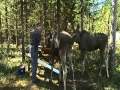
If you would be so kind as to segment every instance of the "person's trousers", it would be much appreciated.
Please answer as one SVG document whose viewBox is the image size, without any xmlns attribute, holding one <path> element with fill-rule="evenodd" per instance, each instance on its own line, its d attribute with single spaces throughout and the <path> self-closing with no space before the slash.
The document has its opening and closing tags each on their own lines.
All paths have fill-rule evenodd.
<svg viewBox="0 0 120 90">
<path fill-rule="evenodd" d="M 38 57 L 38 46 L 32 46 L 31 49 L 31 59 L 32 71 L 32 81 L 33 83 L 36 79 L 36 75 L 38 63 L 37 61 Z"/>
</svg>

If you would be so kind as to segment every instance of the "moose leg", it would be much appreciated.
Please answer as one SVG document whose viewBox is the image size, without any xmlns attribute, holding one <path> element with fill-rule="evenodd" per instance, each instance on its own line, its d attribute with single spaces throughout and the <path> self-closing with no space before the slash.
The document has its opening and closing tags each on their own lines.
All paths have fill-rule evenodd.
<svg viewBox="0 0 120 90">
<path fill-rule="evenodd" d="M 99 75 L 101 78 L 102 68 L 102 58 L 103 60 L 102 56 L 103 58 L 102 53 L 104 52 L 100 51 L 100 55 L 99 64 L 99 68 L 98 66 L 99 70 Z"/>
<path fill-rule="evenodd" d="M 99 75 L 101 78 L 102 74 L 102 69 L 104 57 L 104 50 L 100 50 L 100 54 L 99 67 Z"/>
<path fill-rule="evenodd" d="M 82 61 L 82 66 L 83 68 L 82 72 L 84 73 L 85 69 L 85 54 L 86 52 L 85 51 L 81 51 L 81 57 L 80 57 Z"/>
<path fill-rule="evenodd" d="M 74 75 L 72 75 L 73 83 L 73 90 L 76 90 L 75 78 L 74 71 L 75 73 L 74 68 L 74 67 L 72 59 L 72 55 L 71 50 L 69 53 L 68 51 L 68 55 L 67 53 L 70 63 L 71 63 L 72 74 Z"/>
<path fill-rule="evenodd" d="M 105 64 L 106 68 L 107 78 L 111 77 L 109 75 L 109 57 L 108 59 L 109 55 L 109 53 L 108 44 L 105 50 Z"/>
<path fill-rule="evenodd" d="M 99 75 L 98 80 L 99 90 L 104 90 L 104 88 L 102 87 L 104 87 L 102 75 L 102 69 L 104 56 L 104 50 L 100 50 L 100 57 L 99 70 Z"/>
<path fill-rule="evenodd" d="M 51 64 L 51 71 L 50 74 L 51 72 L 50 82 L 52 82 L 53 76 L 53 69 L 54 63 L 53 62 L 49 64 Z M 50 56 L 49 59 L 49 61 L 53 61 L 52 56 Z"/>
<path fill-rule="evenodd" d="M 108 62 L 108 57 L 106 57 L 105 64 L 106 68 L 107 78 L 111 77 L 109 75 L 109 69 L 108 71 L 109 67 L 109 64 L 108 66 L 109 60 Z"/>
<path fill-rule="evenodd" d="M 63 56 L 62 50 L 59 51 L 60 60 L 60 64 L 61 64 L 59 68 L 60 70 L 60 72 L 59 79 L 61 83 L 62 77 L 62 61 L 64 57 Z"/>
<path fill-rule="evenodd" d="M 67 72 L 66 59 L 66 49 L 60 51 L 60 55 L 62 67 L 63 74 L 63 78 L 64 90 L 66 90 L 66 84 L 67 76 Z"/>
</svg>

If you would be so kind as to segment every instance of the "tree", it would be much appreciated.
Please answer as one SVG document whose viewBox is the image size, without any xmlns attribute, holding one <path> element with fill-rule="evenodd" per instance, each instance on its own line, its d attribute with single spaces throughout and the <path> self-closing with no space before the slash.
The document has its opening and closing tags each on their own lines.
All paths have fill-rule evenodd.
<svg viewBox="0 0 120 90">
<path fill-rule="evenodd" d="M 2 17 L 1 19 L 1 11 L 0 14 L 0 41 L 2 40 L 1 37 L 2 34 L 1 33 L 2 24 L 1 21 Z M 0 42 L 0 43 L 1 43 L 2 42 Z"/>
<path fill-rule="evenodd" d="M 15 20 L 15 28 L 16 32 L 15 30 L 16 40 L 16 46 L 18 49 L 18 4 L 17 6 L 18 0 L 14 0 L 15 4 L 14 3 L 15 13 L 15 18 L 14 16 Z"/>
<path fill-rule="evenodd" d="M 27 35 L 28 29 L 28 13 L 29 15 L 28 10 L 28 0 L 25 0 L 24 2 L 25 6 L 24 4 L 25 12 L 25 38 L 26 44 L 28 40 L 29 41 L 28 39 L 27 41 L 28 37 L 28 33 Z"/>
<path fill-rule="evenodd" d="M 120 32 L 120 12 L 118 10 L 117 14 L 117 18 L 118 16 L 117 21 L 117 30 L 119 30 Z M 120 10 L 120 0 L 118 0 L 117 7 L 117 9 Z"/>
<path fill-rule="evenodd" d="M 115 50 L 116 46 L 115 41 L 116 37 L 115 39 L 116 35 L 117 23 L 116 19 L 117 21 L 117 0 L 112 0 L 112 45 L 111 50 L 112 48 L 111 52 L 112 50 L 112 57 L 111 57 L 113 69 L 114 71 L 115 65 L 115 54 L 116 48 Z"/>
<path fill-rule="evenodd" d="M 23 14 L 24 10 L 24 4 L 23 0 L 20 0 L 21 6 L 21 18 L 20 16 L 21 20 L 21 26 L 22 32 L 21 33 L 22 45 L 22 61 L 26 60 L 25 59 L 25 49 L 24 36 L 25 36 L 24 33 L 24 18 Z"/>
</svg>

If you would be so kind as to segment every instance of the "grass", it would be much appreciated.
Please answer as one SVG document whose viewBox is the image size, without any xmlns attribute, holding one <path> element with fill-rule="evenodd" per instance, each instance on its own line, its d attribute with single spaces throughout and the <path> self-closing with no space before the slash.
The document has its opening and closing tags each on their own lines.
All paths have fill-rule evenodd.
<svg viewBox="0 0 120 90">
<path fill-rule="evenodd" d="M 28 72 L 27 71 L 25 76 L 21 78 L 21 77 L 15 75 L 15 73 L 17 69 L 21 62 L 21 58 L 20 57 L 16 57 L 18 58 L 14 58 L 9 60 L 6 60 L 8 59 L 0 61 L 0 69 L 1 67 L 0 72 L 0 90 L 42 90 L 41 88 L 43 87 L 40 87 L 37 85 L 31 83 L 31 79 Z"/>
<path fill-rule="evenodd" d="M 11 54 L 16 57 L 10 57 L 8 56 L 7 58 L 6 52 L 6 48 L 4 47 L 2 48 L 0 48 L 0 51 L 4 51 L 0 53 L 1 55 L 2 53 L 2 58 L 0 60 L 0 90 L 47 90 L 49 88 L 49 84 L 45 82 L 44 82 L 41 80 L 39 84 L 35 84 L 31 83 L 31 79 L 30 74 L 27 70 L 27 63 L 24 61 L 23 63 L 22 60 L 20 52 L 16 51 L 18 50 L 13 51 L 10 49 Z M 17 75 L 15 74 L 18 68 L 18 67 L 21 63 L 21 62 L 25 65 L 26 69 L 26 75 L 25 73 L 24 77 L 15 76 Z M 51 90 L 58 90 L 56 89 L 54 89 L 54 87 L 56 88 L 56 85 L 52 84 L 51 87 L 53 87 L 53 89 Z M 15 48 L 13 45 L 11 48 Z M 3 53 L 4 52 L 6 53 Z"/>
<path fill-rule="evenodd" d="M 0 90 L 26 90 L 25 88 L 27 87 L 30 82 L 30 78 L 27 74 L 25 77 L 21 78 L 16 76 L 15 73 L 18 68 L 18 67 L 22 61 L 21 61 L 22 59 L 20 55 L 20 52 L 18 52 L 15 46 L 16 45 L 10 45 L 10 50 L 8 58 L 7 57 L 6 48 L 6 44 L 4 44 L 3 47 L 0 48 Z M 13 56 L 15 57 L 11 57 L 11 55 Z"/>
<path fill-rule="evenodd" d="M 44 82 L 42 81 L 37 85 L 31 83 L 30 73 L 27 71 L 25 76 L 22 78 L 15 75 L 15 73 L 18 67 L 22 61 L 21 61 L 22 59 L 18 51 L 13 52 L 15 53 L 11 53 L 16 56 L 14 58 L 8 57 L 10 58 L 6 59 L 6 56 L 3 55 L 4 59 L 3 57 L 0 61 L 0 90 L 49 90 L 47 89 L 51 86 L 55 88 L 51 90 L 57 90 L 56 87 L 57 89 L 56 85 L 50 85 L 50 83 Z M 104 81 L 107 85 L 105 86 L 105 90 L 119 90 L 120 82 L 120 60 L 119 62 L 120 58 L 120 48 L 117 47 L 116 56 L 116 69 L 115 73 L 114 73 L 112 78 L 110 80 L 106 79 Z M 79 56 L 79 51 L 74 51 L 75 52 L 73 53 L 77 55 L 74 55 L 74 59 L 80 59 L 78 58 Z M 86 57 L 89 59 L 93 59 L 92 62 L 96 61 L 94 59 L 96 56 L 93 57 Z M 3 48 L 0 52 L 2 51 L 5 52 L 5 48 Z M 75 67 L 77 70 L 79 66 L 77 65 Z M 13 48 L 15 48 L 15 46 L 10 46 Z M 26 66 L 27 68 L 27 63 L 24 63 Z M 74 64 L 78 64 L 77 62 Z M 89 54 L 88 56 L 90 56 Z M 91 68 L 93 68 L 92 66 Z"/>
<path fill-rule="evenodd" d="M 0 72 L 0 80 L 1 82 L 0 83 L 3 83 L 3 81 L 4 81 L 8 82 L 9 78 L 11 81 L 12 76 L 15 77 L 15 75 L 14 75 L 16 70 L 20 64 L 21 60 L 20 62 L 20 58 L 15 58 L 8 60 L 9 59 L 1 60 L 0 63 L 0 69 L 1 67 Z M 14 78 L 13 77 L 13 79 L 14 79 Z M 4 83 L 4 84 L 5 84 L 6 83 Z"/>
</svg>

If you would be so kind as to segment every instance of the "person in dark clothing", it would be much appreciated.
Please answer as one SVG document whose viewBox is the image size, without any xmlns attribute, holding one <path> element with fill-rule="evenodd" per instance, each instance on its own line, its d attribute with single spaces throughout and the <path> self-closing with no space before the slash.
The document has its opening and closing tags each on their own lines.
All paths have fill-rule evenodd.
<svg viewBox="0 0 120 90">
<path fill-rule="evenodd" d="M 31 33 L 30 32 L 31 46 L 31 56 L 32 70 L 32 81 L 34 84 L 37 80 L 36 76 L 37 66 L 38 62 L 37 64 L 38 54 L 38 45 L 40 44 L 41 34 L 42 29 L 40 25 L 38 23 L 36 27 L 36 29 L 35 27 Z"/>
</svg>

